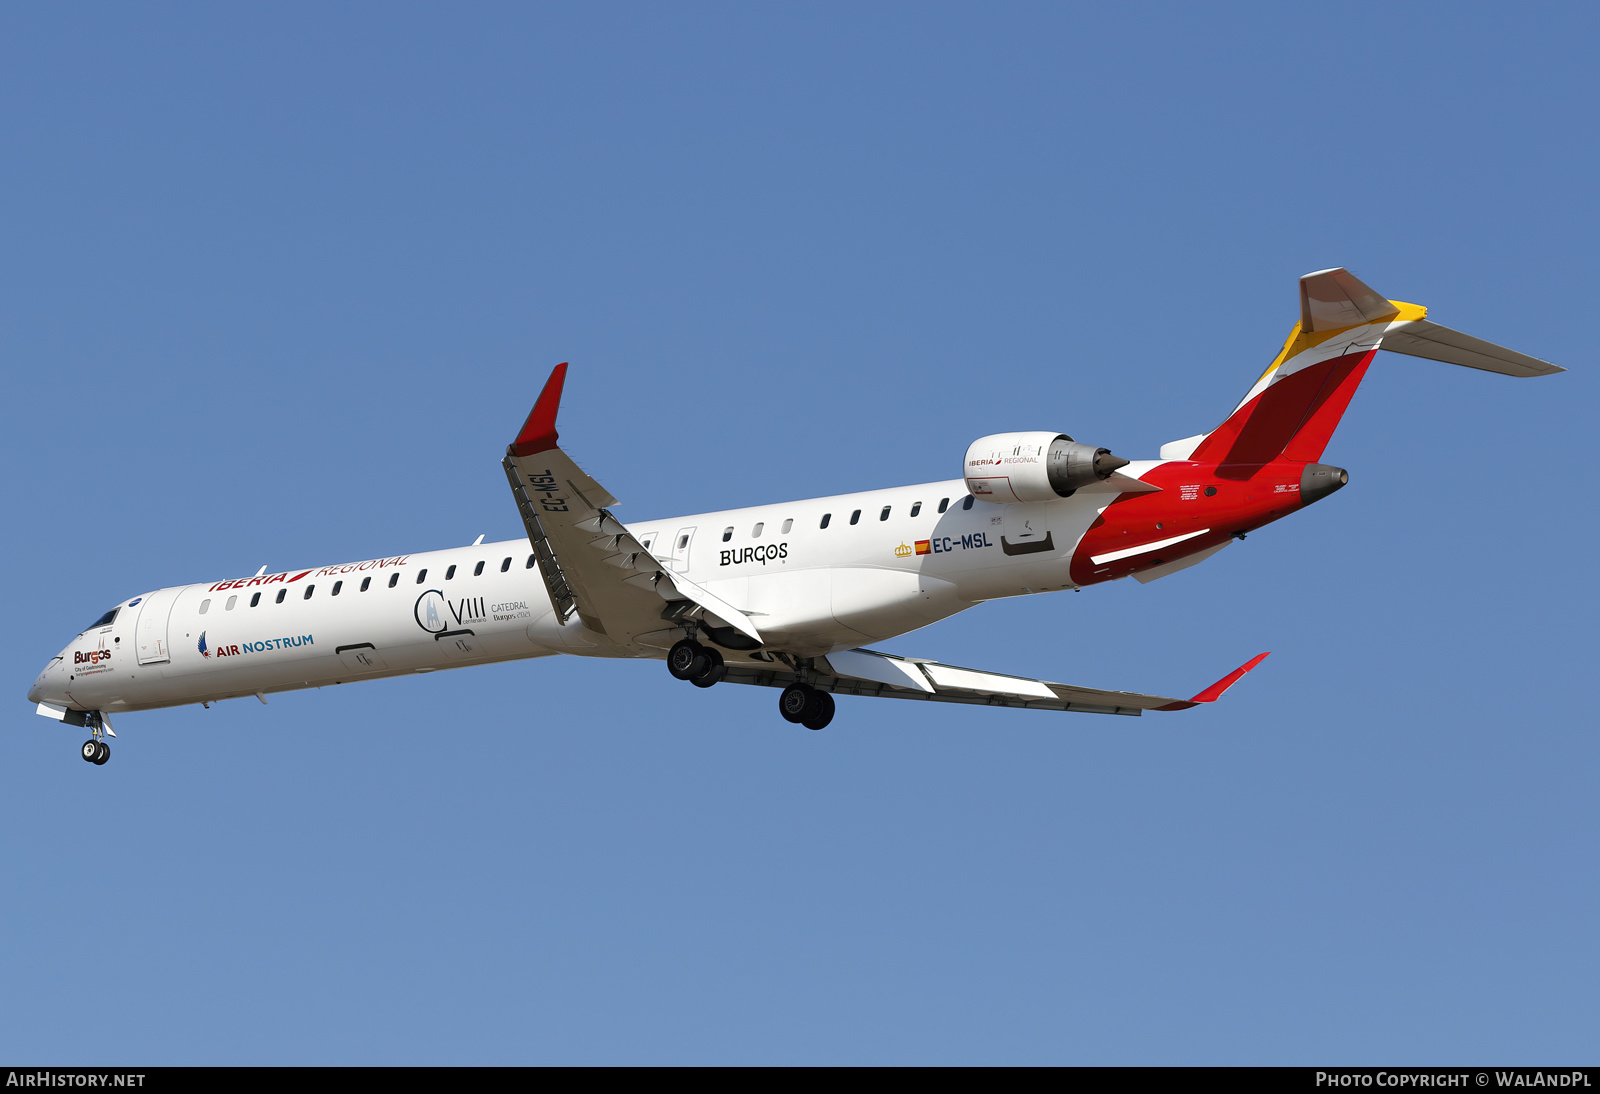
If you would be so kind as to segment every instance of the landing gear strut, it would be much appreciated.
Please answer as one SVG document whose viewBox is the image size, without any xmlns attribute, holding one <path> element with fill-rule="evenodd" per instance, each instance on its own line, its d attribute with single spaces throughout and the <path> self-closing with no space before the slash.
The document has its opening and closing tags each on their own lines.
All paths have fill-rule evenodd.
<svg viewBox="0 0 1600 1094">
<path fill-rule="evenodd" d="M 835 711 L 835 705 L 831 694 L 816 689 L 804 683 L 796 683 L 785 688 L 779 696 L 780 715 L 786 720 L 813 730 L 821 730 L 831 722 Z"/>
</svg>

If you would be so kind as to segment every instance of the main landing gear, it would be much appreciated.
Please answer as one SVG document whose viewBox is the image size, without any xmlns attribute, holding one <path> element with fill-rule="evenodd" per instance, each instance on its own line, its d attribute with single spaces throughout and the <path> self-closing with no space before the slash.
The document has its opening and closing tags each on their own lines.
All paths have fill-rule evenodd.
<svg viewBox="0 0 1600 1094">
<path fill-rule="evenodd" d="M 707 689 L 726 677 L 727 668 L 721 653 L 690 638 L 684 638 L 671 647 L 667 657 L 667 667 L 673 677 Z M 804 683 L 796 683 L 785 688 L 779 696 L 780 713 L 785 720 L 815 730 L 821 730 L 831 722 L 835 711 L 833 696 Z"/>
<path fill-rule="evenodd" d="M 816 689 L 805 683 L 795 683 L 785 688 L 779 696 L 780 714 L 789 722 L 802 725 L 811 730 L 821 730 L 831 722 L 835 711 L 835 704 L 831 694 Z"/>
<path fill-rule="evenodd" d="M 676 643 L 669 652 L 667 659 L 668 670 L 675 678 L 688 681 L 698 687 L 709 688 L 724 678 L 726 674 L 726 667 L 721 654 L 717 650 L 705 647 L 692 639 L 685 638 Z"/>
</svg>

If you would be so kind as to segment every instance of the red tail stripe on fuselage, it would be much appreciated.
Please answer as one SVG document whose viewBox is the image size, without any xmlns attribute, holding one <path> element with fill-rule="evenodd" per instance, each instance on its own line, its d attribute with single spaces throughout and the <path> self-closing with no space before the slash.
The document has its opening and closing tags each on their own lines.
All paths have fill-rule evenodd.
<svg viewBox="0 0 1600 1094">
<path fill-rule="evenodd" d="M 1080 586 L 1126 577 L 1216 546 L 1237 533 L 1255 529 L 1301 508 L 1300 490 L 1304 464 L 1287 460 L 1276 460 L 1262 466 L 1206 464 L 1194 461 L 1164 463 L 1142 476 L 1143 481 L 1161 488 L 1159 492 L 1121 495 L 1089 528 L 1074 551 L 1070 571 L 1073 583 Z M 1146 554 L 1136 554 L 1097 566 L 1091 558 L 1170 538 L 1201 529 L 1210 530 L 1204 535 Z"/>
</svg>

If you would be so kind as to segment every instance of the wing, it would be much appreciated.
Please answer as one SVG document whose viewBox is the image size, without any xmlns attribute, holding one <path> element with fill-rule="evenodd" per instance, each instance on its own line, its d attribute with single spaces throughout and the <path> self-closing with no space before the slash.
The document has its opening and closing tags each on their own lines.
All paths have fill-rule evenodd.
<svg viewBox="0 0 1600 1094">
<path fill-rule="evenodd" d="M 714 625 L 732 626 L 760 644 L 761 637 L 742 611 L 663 565 L 607 509 L 618 501 L 584 471 L 559 447 L 555 422 L 568 365 L 557 365 L 503 462 L 557 619 L 564 626 L 580 626 L 631 653 L 670 644 L 676 624 L 709 617 Z"/>
<path fill-rule="evenodd" d="M 806 682 L 819 690 L 840 694 L 1049 710 L 1137 716 L 1148 710 L 1178 710 L 1213 701 L 1269 655 L 1265 652 L 1188 700 L 1129 692 L 1100 690 L 950 666 L 924 659 L 904 658 L 863 649 L 835 652 L 817 660 L 815 670 L 807 673 Z M 799 679 L 799 673 L 761 666 L 728 663 L 726 681 L 784 688 Z"/>
</svg>

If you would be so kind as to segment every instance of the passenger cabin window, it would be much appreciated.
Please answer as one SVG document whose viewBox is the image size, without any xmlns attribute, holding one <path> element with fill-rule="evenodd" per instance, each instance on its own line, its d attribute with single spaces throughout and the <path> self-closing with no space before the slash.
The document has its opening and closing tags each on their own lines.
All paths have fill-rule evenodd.
<svg viewBox="0 0 1600 1094">
<path fill-rule="evenodd" d="M 231 595 L 227 600 L 225 604 L 225 610 L 230 611 L 234 609 L 238 598 L 237 595 Z"/>
<path fill-rule="evenodd" d="M 950 499 L 947 497 L 941 499 L 937 509 L 938 513 L 942 514 L 947 511 Z"/>
<path fill-rule="evenodd" d="M 884 506 L 880 514 L 880 521 L 885 521 L 889 518 L 891 507 L 889 506 Z"/>
<path fill-rule="evenodd" d="M 484 570 L 485 562 L 481 560 L 477 562 L 474 571 L 474 576 L 481 576 Z"/>
<path fill-rule="evenodd" d="M 512 559 L 509 555 L 503 561 L 500 567 L 500 572 L 504 573 L 509 571 Z"/>
<path fill-rule="evenodd" d="M 962 510 L 969 510 L 972 508 L 975 498 L 971 495 L 967 495 L 962 502 Z"/>
<path fill-rule="evenodd" d="M 536 555 L 531 553 L 528 557 L 525 565 L 525 569 L 530 569 L 534 567 L 536 562 Z"/>
<path fill-rule="evenodd" d="M 733 535 L 734 529 L 731 525 L 724 530 L 721 541 L 726 542 L 730 541 Z"/>
<path fill-rule="evenodd" d="M 393 588 L 398 584 L 400 574 L 397 572 L 392 574 L 388 583 L 388 587 Z"/>
<path fill-rule="evenodd" d="M 280 589 L 275 599 L 275 603 L 282 604 L 286 596 L 287 590 L 285 589 Z"/>
<path fill-rule="evenodd" d="M 758 538 L 761 536 L 764 526 L 764 522 L 757 522 L 753 527 L 751 534 L 753 538 Z"/>
<path fill-rule="evenodd" d="M 794 522 L 792 518 L 789 518 L 784 521 L 781 527 L 781 534 L 786 535 L 790 533 Z"/>
<path fill-rule="evenodd" d="M 424 568 L 419 571 L 417 576 L 416 583 L 421 584 L 425 582 L 428 570 Z"/>
<path fill-rule="evenodd" d="M 852 512 L 849 522 L 852 525 L 857 524 L 861 514 L 861 510 L 857 509 Z"/>
<path fill-rule="evenodd" d="M 260 592 L 257 592 L 252 595 L 249 606 L 253 608 L 259 605 L 261 594 Z"/>
<path fill-rule="evenodd" d="M 371 578 L 372 577 L 368 576 L 363 578 L 359 591 L 362 592 L 368 591 L 370 586 Z"/>
<path fill-rule="evenodd" d="M 341 581 L 336 581 L 331 591 L 331 596 L 336 596 L 340 594 L 343 582 Z"/>
<path fill-rule="evenodd" d="M 452 564 L 447 569 L 445 580 L 452 580 L 455 574 L 457 568 L 456 565 Z"/>
<path fill-rule="evenodd" d="M 914 518 L 919 515 L 922 504 L 919 500 L 912 505 L 909 515 Z"/>
<path fill-rule="evenodd" d="M 314 592 L 315 586 L 313 585 L 308 585 L 303 595 L 303 600 L 309 600 Z"/>
<path fill-rule="evenodd" d="M 207 613 L 211 602 L 209 598 L 201 601 L 199 608 L 199 614 L 203 615 Z"/>
<path fill-rule="evenodd" d="M 825 513 L 822 517 L 818 528 L 825 529 L 828 527 L 831 520 L 831 513 Z"/>
</svg>

